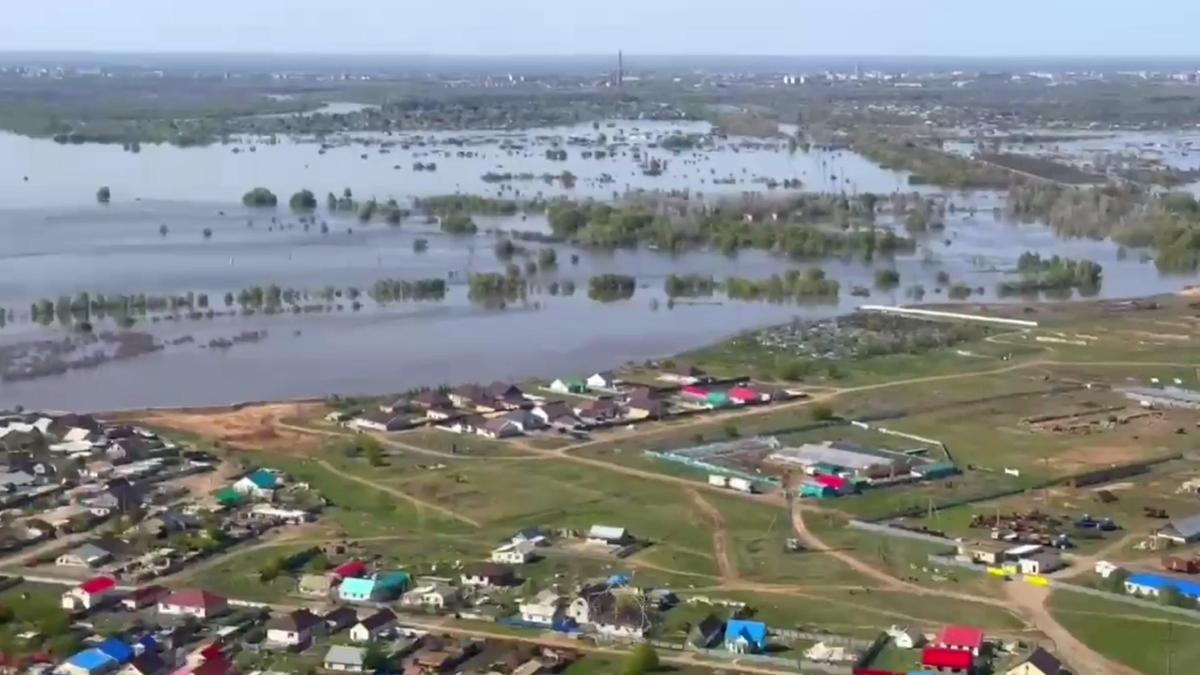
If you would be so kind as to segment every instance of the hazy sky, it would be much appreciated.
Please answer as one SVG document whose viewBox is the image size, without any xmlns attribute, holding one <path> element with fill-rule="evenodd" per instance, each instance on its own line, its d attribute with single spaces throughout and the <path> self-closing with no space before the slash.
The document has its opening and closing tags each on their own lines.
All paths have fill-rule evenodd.
<svg viewBox="0 0 1200 675">
<path fill-rule="evenodd" d="M 565 54 L 608 53 L 620 48 L 640 54 L 951 55 L 974 56 L 1067 55 L 1200 56 L 1200 0 L 200 0 L 0 0 L 0 50 L 198 51 L 491 54 Z"/>
</svg>

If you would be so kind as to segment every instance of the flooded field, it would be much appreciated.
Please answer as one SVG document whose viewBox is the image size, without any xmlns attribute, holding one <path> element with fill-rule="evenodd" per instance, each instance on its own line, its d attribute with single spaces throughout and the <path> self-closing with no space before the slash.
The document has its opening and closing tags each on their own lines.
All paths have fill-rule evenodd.
<svg viewBox="0 0 1200 675">
<path fill-rule="evenodd" d="M 136 153 L 117 146 L 73 146 L 0 134 L 0 294 L 13 319 L 0 329 L 0 348 L 71 335 L 60 323 L 31 321 L 31 303 L 81 293 L 209 294 L 214 300 L 248 286 L 270 284 L 314 292 L 326 286 L 369 288 L 377 279 L 446 279 L 445 298 L 380 305 L 364 298 L 358 310 L 344 299 L 317 313 L 241 316 L 234 311 L 214 316 L 140 321 L 131 330 L 152 335 L 159 347 L 130 358 L 42 378 L 0 382 L 0 404 L 82 409 L 201 404 L 402 390 L 421 385 L 578 373 L 691 349 L 739 331 L 792 319 L 831 316 L 865 303 L 912 303 L 912 287 L 922 285 L 928 301 L 945 301 L 946 279 L 991 297 L 1024 251 L 1092 259 L 1104 266 L 1103 296 L 1132 296 L 1175 290 L 1195 279 L 1162 276 L 1135 252 L 1122 253 L 1110 241 L 1060 240 L 1044 225 L 1011 223 L 1000 212 L 1004 199 L 995 193 L 953 194 L 944 230 L 918 234 L 916 251 L 892 258 L 797 261 L 756 249 L 730 256 L 705 250 L 676 255 L 647 250 L 594 251 L 561 244 L 529 244 L 530 249 L 556 248 L 558 264 L 531 275 L 528 297 L 497 310 L 470 300 L 465 280 L 472 274 L 505 270 L 493 250 L 502 230 L 548 231 L 544 216 L 477 217 L 478 236 L 451 236 L 415 216 L 396 226 L 318 213 L 329 231 L 304 226 L 282 206 L 275 211 L 249 210 L 237 202 L 248 188 L 263 185 L 285 199 L 303 187 L 319 194 L 351 187 L 357 197 L 401 200 L 446 193 L 592 196 L 600 199 L 635 189 L 692 191 L 712 196 L 767 190 L 763 180 L 801 179 L 803 191 L 888 193 L 909 190 L 905 174 L 883 170 L 850 151 L 792 150 L 784 140 L 716 139 L 711 145 L 678 153 L 650 146 L 669 134 L 706 134 L 706 125 L 625 123 L 513 133 L 474 132 L 346 139 L 257 141 L 190 149 L 144 146 Z M 669 275 L 758 278 L 820 266 L 843 290 L 832 303 L 804 305 L 728 301 L 720 292 L 700 300 L 670 302 L 663 285 Z M 588 298 L 588 279 L 601 274 L 630 275 L 638 281 L 632 299 L 601 303 Z M 573 188 L 544 179 L 485 182 L 485 172 L 560 173 L 567 169 L 578 177 Z M 877 269 L 897 269 L 901 282 L 887 290 L 874 286 Z M 618 154 L 583 160 L 584 150 L 595 152 L 599 133 Z M 99 185 L 111 186 L 113 203 L 99 206 L 94 196 Z M 661 175 L 647 176 L 644 167 L 652 158 L 668 162 Z M 569 296 L 548 291 L 568 281 L 581 290 Z M 546 149 L 566 149 L 568 160 L 547 159 Z M 417 162 L 438 164 L 435 171 L 412 169 Z M 119 330 L 110 321 L 95 330 Z"/>
</svg>

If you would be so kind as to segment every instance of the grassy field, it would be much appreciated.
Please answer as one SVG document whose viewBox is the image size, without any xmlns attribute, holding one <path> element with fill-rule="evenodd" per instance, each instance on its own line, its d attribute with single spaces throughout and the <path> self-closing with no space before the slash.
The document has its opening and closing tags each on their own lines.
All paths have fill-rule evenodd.
<svg viewBox="0 0 1200 675">
<path fill-rule="evenodd" d="M 1099 653 L 1148 675 L 1179 675 L 1195 672 L 1195 664 L 1200 657 L 1200 624 L 1177 615 L 1134 607 L 1122 603 L 1061 591 L 1053 594 L 1048 604 L 1053 616 L 1077 638 Z"/>
</svg>

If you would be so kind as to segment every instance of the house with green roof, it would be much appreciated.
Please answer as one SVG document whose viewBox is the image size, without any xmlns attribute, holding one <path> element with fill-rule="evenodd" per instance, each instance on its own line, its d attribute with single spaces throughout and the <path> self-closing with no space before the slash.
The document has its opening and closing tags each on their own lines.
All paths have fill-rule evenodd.
<svg viewBox="0 0 1200 675">
<path fill-rule="evenodd" d="M 225 487 L 214 492 L 213 496 L 215 500 L 219 505 L 230 508 L 239 506 L 246 501 L 246 496 L 240 493 L 232 487 Z"/>
<path fill-rule="evenodd" d="M 403 571 L 394 571 L 378 578 L 377 583 L 381 593 L 387 596 L 387 599 L 394 599 L 398 597 L 408 590 L 411 585 L 411 576 L 407 573 Z"/>
<path fill-rule="evenodd" d="M 260 468 L 251 472 L 234 483 L 232 488 L 240 494 L 255 498 L 268 500 L 273 499 L 275 492 L 279 487 L 279 480 L 276 474 L 266 469 Z"/>
<path fill-rule="evenodd" d="M 550 383 L 548 388 L 552 391 L 559 393 L 572 394 L 581 394 L 588 391 L 587 383 L 583 378 L 573 377 L 571 378 L 559 378 Z"/>
</svg>

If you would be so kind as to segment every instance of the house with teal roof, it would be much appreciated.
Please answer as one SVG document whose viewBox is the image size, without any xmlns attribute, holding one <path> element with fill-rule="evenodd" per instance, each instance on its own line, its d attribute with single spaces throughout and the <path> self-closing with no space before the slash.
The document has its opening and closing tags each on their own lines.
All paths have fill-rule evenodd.
<svg viewBox="0 0 1200 675">
<path fill-rule="evenodd" d="M 566 378 L 559 378 L 550 383 L 548 389 L 557 393 L 572 394 L 580 394 L 585 393 L 588 389 L 587 382 L 582 378 L 572 377 Z"/>
<path fill-rule="evenodd" d="M 237 493 L 260 499 L 268 500 L 273 499 L 276 490 L 280 487 L 277 475 L 267 469 L 259 468 L 243 477 L 234 483 L 232 487 Z"/>
<path fill-rule="evenodd" d="M 386 596 L 384 599 L 394 599 L 400 596 L 410 588 L 411 584 L 411 578 L 409 574 L 403 571 L 394 571 L 378 578 L 377 583 L 380 593 Z"/>
<path fill-rule="evenodd" d="M 378 582 L 375 578 L 347 578 L 342 581 L 338 588 L 338 598 L 344 602 L 355 603 L 370 602 L 379 600 L 380 589 Z"/>
</svg>

